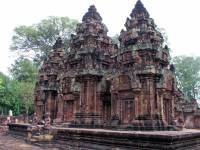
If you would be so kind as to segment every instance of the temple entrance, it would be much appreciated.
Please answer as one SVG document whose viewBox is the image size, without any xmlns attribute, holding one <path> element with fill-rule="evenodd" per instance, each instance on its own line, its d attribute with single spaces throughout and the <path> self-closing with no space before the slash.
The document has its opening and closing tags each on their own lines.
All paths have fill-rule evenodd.
<svg viewBox="0 0 200 150">
<path fill-rule="evenodd" d="M 164 104 L 163 102 L 164 106 L 163 105 L 164 109 L 164 116 L 165 120 L 169 125 L 171 122 L 171 112 L 172 114 L 171 110 L 172 112 L 171 108 L 172 108 L 171 104 L 170 99 L 164 99 Z"/>
<path fill-rule="evenodd" d="M 122 111 L 123 121 L 123 123 L 127 124 L 131 123 L 135 116 L 134 109 L 135 111 L 134 106 L 134 100 L 122 100 L 122 106 L 124 111 Z"/>
<path fill-rule="evenodd" d="M 111 82 L 107 80 L 106 81 L 106 91 L 102 97 L 103 103 L 103 105 L 102 112 L 103 110 L 102 115 L 103 119 L 103 123 L 109 123 L 111 119 L 111 92 L 110 94 Z"/>
<path fill-rule="evenodd" d="M 103 104 L 103 122 L 109 122 L 111 118 L 111 102 L 109 101 L 104 101 Z"/>
<path fill-rule="evenodd" d="M 64 122 L 69 122 L 73 121 L 74 117 L 74 101 L 72 100 L 65 100 L 64 103 Z"/>
<path fill-rule="evenodd" d="M 51 105 L 50 112 L 50 116 L 53 122 L 53 119 L 56 119 L 57 115 L 57 109 L 58 111 L 57 106 L 57 100 L 56 102 L 57 96 L 57 91 L 52 91 L 51 94 Z"/>
</svg>

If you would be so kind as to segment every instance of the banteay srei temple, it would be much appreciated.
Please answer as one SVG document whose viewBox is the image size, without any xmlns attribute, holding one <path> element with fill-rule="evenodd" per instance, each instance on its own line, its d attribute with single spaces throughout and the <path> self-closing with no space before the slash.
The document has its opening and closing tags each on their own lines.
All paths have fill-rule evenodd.
<svg viewBox="0 0 200 150">
<path fill-rule="evenodd" d="M 138 0 L 130 15 L 125 22 L 125 29 L 121 31 L 118 39 L 120 44 L 115 44 L 111 38 L 107 35 L 108 30 L 101 17 L 94 5 L 91 5 L 88 10 L 84 15 L 81 23 L 77 24 L 75 34 L 72 34 L 69 44 L 69 49 L 65 49 L 62 37 L 58 37 L 48 57 L 43 63 L 39 71 L 38 77 L 35 88 L 35 113 L 31 124 L 9 124 L 9 133 L 26 137 L 30 142 L 43 145 L 60 147 L 67 150 L 134 150 L 199 150 L 200 140 L 200 124 L 200 111 L 196 100 L 187 102 L 183 93 L 178 87 L 176 78 L 174 65 L 170 63 L 170 54 L 168 46 L 164 44 L 164 39 L 150 15 L 140 0 Z"/>
<path fill-rule="evenodd" d="M 108 30 L 94 5 L 90 6 L 88 10 L 82 18 L 82 22 L 77 25 L 75 34 L 71 35 L 70 45 L 69 49 L 65 50 L 62 39 L 59 37 L 53 47 L 53 49 L 48 58 L 43 64 L 40 70 L 35 90 L 35 108 L 38 119 L 43 120 L 48 114 L 52 123 L 64 123 L 69 126 L 78 127 L 92 127 L 105 128 L 109 127 L 122 128 L 145 129 L 150 128 L 160 130 L 169 127 L 180 127 L 184 125 L 182 102 L 184 97 L 182 93 L 177 86 L 177 81 L 175 75 L 175 67 L 170 62 L 169 46 L 163 44 L 164 39 L 153 20 L 140 0 L 136 4 L 130 15 L 126 20 L 125 25 L 125 30 L 120 31 L 119 39 L 120 45 L 114 44 L 112 40 L 107 34 Z"/>
</svg>

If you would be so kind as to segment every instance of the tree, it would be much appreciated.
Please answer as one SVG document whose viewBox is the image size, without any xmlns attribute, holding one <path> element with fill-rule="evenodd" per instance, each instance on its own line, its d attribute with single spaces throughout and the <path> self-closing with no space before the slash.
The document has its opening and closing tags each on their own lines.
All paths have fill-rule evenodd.
<svg viewBox="0 0 200 150">
<path fill-rule="evenodd" d="M 10 69 L 9 70 L 11 74 L 14 79 L 19 81 L 20 82 L 35 82 L 38 71 L 38 66 L 30 60 L 26 58 L 20 57 L 19 59 L 15 60 L 14 64 L 12 64 Z"/>
<path fill-rule="evenodd" d="M 12 80 L 8 77 L 2 73 L 0 73 L 0 108 L 1 114 L 7 114 L 9 109 L 13 110 L 14 114 L 19 114 L 20 112 L 20 103 L 18 91 L 18 82 L 14 80 Z"/>
<path fill-rule="evenodd" d="M 11 76 L 12 74 L 13 81 L 17 81 L 17 88 L 15 94 L 16 95 L 19 97 L 20 101 L 19 106 L 20 104 L 20 112 L 32 113 L 34 110 L 33 104 L 34 102 L 34 96 L 33 98 L 35 83 L 38 71 L 38 67 L 35 63 L 30 60 L 26 58 L 20 57 L 20 58 L 16 60 L 14 64 L 13 63 L 10 70 Z"/>
<path fill-rule="evenodd" d="M 6 100 L 6 82 L 7 78 L 4 74 L 0 72 L 0 111 L 2 115 L 4 113 L 4 109 L 8 107 L 9 104 Z"/>
<path fill-rule="evenodd" d="M 19 81 L 12 79 L 10 79 L 7 86 L 7 91 L 9 95 L 6 100 L 8 101 L 10 105 L 9 106 L 8 108 L 13 111 L 14 116 L 15 115 L 19 115 L 21 112 L 22 107 L 23 105 L 21 101 L 20 96 L 19 89 L 20 91 L 19 82 Z"/>
<path fill-rule="evenodd" d="M 189 99 L 194 98 L 196 99 L 199 98 L 200 94 L 200 57 L 179 56 L 178 56 L 174 58 L 173 61 L 174 64 L 176 69 L 176 76 L 177 76 L 180 87 L 182 89 L 186 96 L 188 96 Z"/>
<path fill-rule="evenodd" d="M 69 46 L 69 39 L 71 34 L 74 33 L 76 27 L 77 21 L 69 18 L 67 17 L 58 17 L 52 16 L 48 18 L 43 20 L 37 24 L 36 24 L 29 26 L 21 26 L 17 27 L 14 31 L 15 33 L 12 38 L 12 42 L 11 46 L 11 50 L 19 52 L 20 55 L 24 57 L 29 57 L 31 53 L 32 55 L 32 59 L 39 64 L 41 62 L 45 59 L 47 58 L 47 56 L 52 49 L 52 47 L 58 37 L 61 36 L 64 40 L 66 50 Z"/>
<path fill-rule="evenodd" d="M 34 84 L 31 82 L 20 82 L 19 85 L 19 95 L 22 105 L 22 109 L 21 111 L 25 110 L 26 114 L 33 113 L 34 109 L 34 90 L 35 84 Z"/>
</svg>

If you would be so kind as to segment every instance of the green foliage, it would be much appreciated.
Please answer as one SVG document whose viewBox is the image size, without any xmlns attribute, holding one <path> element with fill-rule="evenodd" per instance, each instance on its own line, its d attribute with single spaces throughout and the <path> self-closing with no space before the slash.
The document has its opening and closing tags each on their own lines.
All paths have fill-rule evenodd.
<svg viewBox="0 0 200 150">
<path fill-rule="evenodd" d="M 8 113 L 3 111 L 5 110 L 8 111 L 8 109 L 12 109 L 14 112 L 14 114 L 18 114 L 20 113 L 19 110 L 19 97 L 17 93 L 18 87 L 17 89 L 18 85 L 18 82 L 13 80 L 11 80 L 5 75 L 1 73 L 0 74 L 0 82 L 1 80 L 0 87 L 0 103 L 1 113 Z"/>
<path fill-rule="evenodd" d="M 194 98 L 200 98 L 199 95 L 200 97 L 200 57 L 196 57 L 182 56 L 178 56 L 173 59 L 173 62 L 175 66 L 176 70 L 176 75 L 178 79 L 179 84 L 181 88 L 186 95 L 189 99 Z"/>
<path fill-rule="evenodd" d="M 2 73 L 0 73 L 0 105 L 3 106 L 8 106 L 9 104 L 10 103 L 6 101 L 6 97 L 7 98 L 9 94 L 6 92 L 8 88 L 7 85 L 8 79 L 9 81 L 8 77 L 7 77 Z"/>
<path fill-rule="evenodd" d="M 28 114 L 33 112 L 34 110 L 34 91 L 35 83 L 31 82 L 19 82 L 18 89 L 20 100 L 23 105 L 21 110 L 22 112 L 26 112 Z"/>
<path fill-rule="evenodd" d="M 36 78 L 38 72 L 38 68 L 37 65 L 32 62 L 31 60 L 21 57 L 19 59 L 15 60 L 15 63 L 11 65 L 10 72 L 12 76 L 15 80 L 17 80 L 21 82 L 23 81 L 24 82 L 33 82 L 37 79 Z"/>
<path fill-rule="evenodd" d="M 33 95 L 35 83 L 36 78 L 38 70 L 37 66 L 31 61 L 27 59 L 23 58 L 19 58 L 19 59 L 15 61 L 15 64 L 13 64 L 10 70 L 10 72 L 12 76 L 12 78 L 10 78 L 5 75 L 1 73 L 0 74 L 0 109 L 1 113 L 7 114 L 9 109 L 11 109 L 15 115 L 26 112 L 27 113 L 33 113 L 34 109 L 34 104 L 33 106 L 34 99 Z"/>
<path fill-rule="evenodd" d="M 48 18 L 43 20 L 37 24 L 36 24 L 29 26 L 20 26 L 16 28 L 15 29 L 15 33 L 12 38 L 12 42 L 11 49 L 15 51 L 19 52 L 20 55 L 24 57 L 30 56 L 30 53 L 34 55 L 32 59 L 39 64 L 41 62 L 45 59 L 46 59 L 49 53 L 52 49 L 52 47 L 56 40 L 58 36 L 61 36 L 64 40 L 66 50 L 69 46 L 69 39 L 71 34 L 74 33 L 77 22 L 76 20 L 70 19 L 67 17 L 58 17 L 52 16 Z"/>
<path fill-rule="evenodd" d="M 14 115 L 17 115 L 21 113 L 21 108 L 23 105 L 21 102 L 19 94 L 20 94 L 19 91 L 19 82 L 16 80 L 12 80 L 10 79 L 8 83 L 8 88 L 7 90 L 9 91 L 7 91 L 10 95 L 11 96 L 6 99 L 9 103 L 10 101 L 10 104 L 8 108 L 12 110 Z"/>
<path fill-rule="evenodd" d="M 21 112 L 32 113 L 34 110 L 34 105 L 33 107 L 34 99 L 33 95 L 34 93 L 34 88 L 37 75 L 38 71 L 38 69 L 37 65 L 30 60 L 25 58 L 20 57 L 20 58 L 15 61 L 15 64 L 13 64 L 10 70 L 10 72 L 14 80 L 18 82 L 16 92 L 18 93 L 14 93 L 19 96 L 20 102 L 22 105 L 20 109 Z"/>
</svg>

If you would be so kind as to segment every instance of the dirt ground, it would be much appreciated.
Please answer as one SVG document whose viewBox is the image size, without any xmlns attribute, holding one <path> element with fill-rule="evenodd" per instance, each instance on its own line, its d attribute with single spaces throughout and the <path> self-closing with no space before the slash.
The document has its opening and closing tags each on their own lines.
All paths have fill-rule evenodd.
<svg viewBox="0 0 200 150">
<path fill-rule="evenodd" d="M 47 150 L 43 148 L 37 146 L 31 145 L 20 139 L 15 138 L 8 135 L 1 135 L 0 133 L 0 150 Z M 59 150 L 56 148 L 48 148 L 48 150 Z"/>
</svg>

